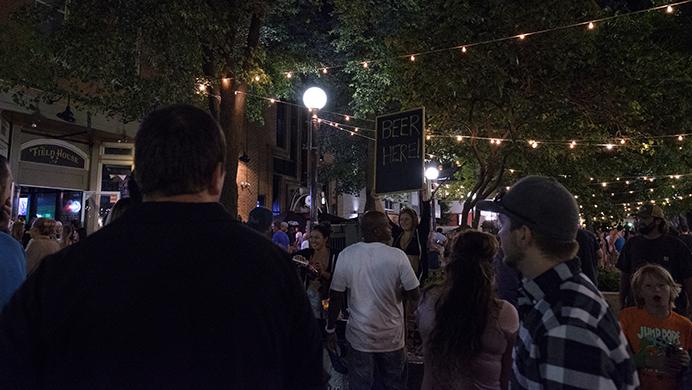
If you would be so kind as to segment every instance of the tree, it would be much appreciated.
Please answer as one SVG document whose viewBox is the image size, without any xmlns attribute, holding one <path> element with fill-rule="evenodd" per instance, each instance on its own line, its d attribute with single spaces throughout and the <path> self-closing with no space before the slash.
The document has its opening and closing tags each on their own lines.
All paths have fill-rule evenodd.
<svg viewBox="0 0 692 390">
<path fill-rule="evenodd" d="M 338 30 L 337 46 L 346 57 L 371 61 L 367 69 L 354 62 L 346 69 L 352 75 L 353 109 L 362 114 L 382 113 L 385 108 L 425 106 L 430 139 L 428 149 L 436 163 L 465 165 L 444 191 L 465 201 L 464 214 L 479 200 L 484 199 L 513 182 L 519 174 L 546 174 L 560 176 L 568 187 L 583 199 L 595 189 L 588 177 L 600 178 L 686 171 L 690 165 L 689 148 L 664 148 L 665 141 L 651 137 L 677 133 L 690 128 L 692 106 L 686 96 L 692 95 L 692 51 L 683 37 L 690 37 L 689 15 L 679 10 L 677 16 L 656 12 L 626 17 L 595 25 L 593 31 L 586 26 L 476 46 L 469 46 L 465 52 L 457 48 L 409 59 L 412 54 L 556 27 L 614 14 L 612 10 L 601 10 L 594 2 L 480 2 L 408 1 L 395 4 L 337 0 Z M 586 140 L 593 144 L 614 143 L 618 152 L 609 152 L 602 146 L 579 144 L 574 150 L 567 147 L 570 139 Z M 600 194 L 608 211 L 616 211 L 615 203 L 626 203 L 626 198 Z M 606 211 L 590 202 L 584 205 L 584 216 L 606 215 Z M 559 145 L 537 143 L 535 150 L 527 140 L 567 140 Z M 626 137 L 626 147 L 616 143 Z M 505 139 L 499 145 L 489 139 Z M 618 215 L 623 215 L 625 208 L 620 205 Z M 456 142 L 456 136 L 463 136 L 463 142 Z M 507 176 L 510 168 L 518 174 Z"/>
<path fill-rule="evenodd" d="M 242 131 L 248 119 L 259 121 L 268 102 L 247 99 L 246 91 L 261 95 L 288 96 L 295 86 L 283 71 L 315 63 L 308 48 L 323 45 L 312 26 L 322 8 L 316 2 L 207 0 L 199 2 L 182 1 L 125 0 L 114 2 L 88 0 L 52 1 L 51 7 L 33 1 L 14 13 L 11 19 L 0 27 L 0 61 L 0 89 L 13 92 L 16 101 L 29 107 L 39 99 L 52 100 L 61 96 L 69 96 L 75 105 L 121 118 L 125 122 L 140 119 L 158 105 L 185 102 L 207 107 L 218 120 L 226 136 L 227 150 L 227 176 L 221 200 L 232 215 L 236 215 L 237 199 L 236 176 Z M 40 90 L 38 97 L 26 92 Z M 65 19 L 55 10 L 64 10 Z"/>
</svg>

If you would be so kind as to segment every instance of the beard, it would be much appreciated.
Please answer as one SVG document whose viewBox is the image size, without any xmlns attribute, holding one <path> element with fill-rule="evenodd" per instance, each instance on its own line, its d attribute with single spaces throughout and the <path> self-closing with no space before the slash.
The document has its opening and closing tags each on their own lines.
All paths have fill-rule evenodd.
<svg viewBox="0 0 692 390">
<path fill-rule="evenodd" d="M 503 262 L 508 266 L 514 269 L 518 269 L 518 265 L 523 261 L 524 257 L 525 256 L 521 253 L 511 253 L 505 252 L 504 259 L 503 257 Z"/>
<path fill-rule="evenodd" d="M 649 225 L 639 224 L 637 227 L 638 232 L 643 235 L 646 235 L 650 233 L 656 228 L 657 224 L 657 222 L 653 222 Z"/>
</svg>

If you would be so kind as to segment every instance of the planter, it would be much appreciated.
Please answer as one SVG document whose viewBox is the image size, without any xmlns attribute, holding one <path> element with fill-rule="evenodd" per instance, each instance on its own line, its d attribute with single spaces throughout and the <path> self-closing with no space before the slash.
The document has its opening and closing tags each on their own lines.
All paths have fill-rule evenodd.
<svg viewBox="0 0 692 390">
<path fill-rule="evenodd" d="M 619 296 L 619 292 L 601 292 L 601 293 L 610 307 L 610 308 L 616 316 L 617 316 L 621 308 L 620 309 Z"/>
</svg>

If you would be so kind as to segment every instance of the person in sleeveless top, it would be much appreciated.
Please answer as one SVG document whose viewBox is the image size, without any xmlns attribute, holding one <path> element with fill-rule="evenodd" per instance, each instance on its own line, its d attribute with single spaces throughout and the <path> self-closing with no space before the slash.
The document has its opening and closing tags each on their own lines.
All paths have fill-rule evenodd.
<svg viewBox="0 0 692 390">
<path fill-rule="evenodd" d="M 512 366 L 512 350 L 519 324 L 517 311 L 509 302 L 496 298 L 493 283 L 493 269 L 492 262 L 498 248 L 498 241 L 491 234 L 470 230 L 460 234 L 453 245 L 449 263 L 446 267 L 445 280 L 426 289 L 417 310 L 418 329 L 423 339 L 424 363 L 422 390 L 492 389 L 507 389 Z"/>
</svg>

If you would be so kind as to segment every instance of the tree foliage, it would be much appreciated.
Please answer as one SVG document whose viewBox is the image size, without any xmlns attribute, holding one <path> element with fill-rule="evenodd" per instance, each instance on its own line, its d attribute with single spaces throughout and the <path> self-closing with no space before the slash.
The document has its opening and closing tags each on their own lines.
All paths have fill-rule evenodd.
<svg viewBox="0 0 692 390">
<path fill-rule="evenodd" d="M 646 196 L 623 190 L 616 196 L 597 187 L 601 181 L 622 176 L 659 175 L 690 170 L 689 140 L 680 144 L 651 136 L 681 133 L 691 128 L 692 106 L 686 96 L 692 96 L 692 70 L 690 14 L 680 11 L 675 16 L 656 11 L 597 23 L 595 29 L 573 28 L 467 48 L 465 53 L 460 50 L 444 50 L 410 60 L 408 55 L 561 26 L 615 14 L 614 10 L 602 10 L 593 1 L 563 2 L 439 1 L 373 2 L 337 0 L 338 30 L 337 48 L 347 57 L 374 60 L 367 69 L 354 62 L 350 68 L 354 100 L 351 108 L 362 113 L 378 113 L 391 108 L 425 106 L 430 136 L 428 150 L 436 163 L 464 166 L 438 194 L 466 201 L 465 213 L 477 202 L 527 174 L 557 175 L 582 200 L 585 217 L 623 216 L 626 208 L 616 203 L 670 196 L 678 191 L 661 187 Z M 581 144 L 570 150 L 565 142 L 559 145 L 541 144 L 534 150 L 525 140 L 541 141 L 578 139 L 600 144 L 614 142 L 616 151 L 607 151 L 601 146 Z M 508 139 L 499 145 L 477 137 Z M 456 135 L 471 137 L 456 143 Z M 616 143 L 623 137 L 627 139 L 625 147 Z M 678 204 L 689 208 L 688 200 Z"/>
<path fill-rule="evenodd" d="M 300 85 L 286 79 L 284 70 L 304 67 L 317 61 L 312 48 L 324 46 L 322 36 L 315 27 L 322 11 L 318 1 L 260 1 L 209 0 L 198 2 L 179 0 L 164 1 L 142 0 L 127 0 L 108 2 L 92 0 L 50 1 L 51 6 L 32 1 L 14 13 L 9 21 L 0 25 L 0 89 L 13 92 L 16 101 L 29 107 L 39 100 L 54 101 L 59 97 L 69 96 L 75 106 L 118 117 L 124 122 L 140 119 L 154 108 L 165 104 L 185 102 L 207 107 L 218 120 L 227 137 L 228 175 L 222 199 L 233 215 L 237 207 L 237 190 L 235 182 L 242 131 L 247 119 L 261 121 L 268 102 L 247 97 L 246 92 L 262 96 L 292 97 L 294 88 Z"/>
</svg>

